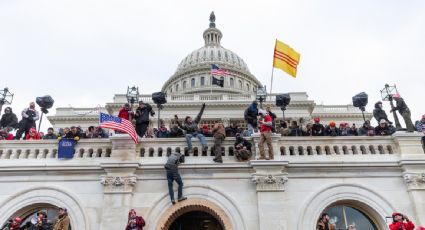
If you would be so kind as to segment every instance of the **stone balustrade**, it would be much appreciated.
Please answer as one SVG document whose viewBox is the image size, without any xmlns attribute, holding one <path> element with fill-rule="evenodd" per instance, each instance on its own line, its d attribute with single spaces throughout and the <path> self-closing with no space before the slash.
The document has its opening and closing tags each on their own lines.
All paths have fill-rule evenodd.
<svg viewBox="0 0 425 230">
<path fill-rule="evenodd" d="M 396 136 L 356 137 L 282 137 L 278 135 L 273 136 L 274 157 L 278 160 L 297 161 L 301 160 L 308 161 L 313 161 L 317 159 L 339 160 L 344 159 L 359 159 L 370 160 L 371 158 L 384 159 L 388 159 L 401 156 L 402 149 L 407 149 L 409 154 L 419 152 L 423 154 L 419 134 L 413 134 L 408 137 L 406 135 Z M 136 158 L 143 164 L 158 164 L 164 162 L 169 154 L 174 151 L 183 153 L 186 155 L 189 162 L 198 163 L 209 163 L 214 155 L 212 147 L 213 145 L 213 138 L 206 138 L 208 146 L 211 147 L 206 151 L 202 151 L 200 143 L 197 139 L 193 139 L 194 152 L 188 153 L 185 138 L 154 138 L 152 139 L 141 139 L 138 145 L 129 152 L 134 151 Z M 0 141 L 0 161 L 14 159 L 52 159 L 57 158 L 57 140 L 40 140 L 38 141 Z M 80 159 L 84 160 L 95 159 L 105 159 L 110 158 L 113 154 L 114 144 L 113 139 L 83 139 L 79 141 L 75 148 L 75 152 L 74 159 Z M 222 148 L 224 162 L 236 162 L 234 155 L 234 138 L 226 138 Z M 258 148 L 259 136 L 254 136 L 248 139 L 253 142 L 253 151 L 255 156 L 258 156 L 259 149 Z"/>
</svg>

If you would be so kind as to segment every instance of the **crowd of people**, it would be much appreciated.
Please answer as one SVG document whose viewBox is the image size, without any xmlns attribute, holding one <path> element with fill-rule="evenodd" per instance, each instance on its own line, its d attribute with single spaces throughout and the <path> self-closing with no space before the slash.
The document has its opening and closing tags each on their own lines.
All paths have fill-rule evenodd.
<svg viewBox="0 0 425 230">
<path fill-rule="evenodd" d="M 58 210 L 58 215 L 56 219 L 53 223 L 50 223 L 47 218 L 47 213 L 44 211 L 40 211 L 36 213 L 36 217 L 24 223 L 23 224 L 23 219 L 19 217 L 15 217 L 11 219 L 3 226 L 2 226 L 0 230 L 68 230 L 70 226 L 70 219 L 68 215 L 67 209 L 61 206 Z"/>
</svg>

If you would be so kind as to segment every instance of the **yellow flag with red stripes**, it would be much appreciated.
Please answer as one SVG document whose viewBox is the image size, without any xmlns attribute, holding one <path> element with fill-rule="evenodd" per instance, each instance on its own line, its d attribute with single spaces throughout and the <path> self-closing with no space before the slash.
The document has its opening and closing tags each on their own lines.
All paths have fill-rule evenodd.
<svg viewBox="0 0 425 230">
<path fill-rule="evenodd" d="M 276 43 L 274 53 L 273 66 L 274 68 L 278 68 L 284 71 L 290 75 L 295 78 L 297 73 L 297 67 L 299 63 L 300 58 L 300 54 L 297 52 L 292 48 L 286 44 L 276 39 Z"/>
</svg>

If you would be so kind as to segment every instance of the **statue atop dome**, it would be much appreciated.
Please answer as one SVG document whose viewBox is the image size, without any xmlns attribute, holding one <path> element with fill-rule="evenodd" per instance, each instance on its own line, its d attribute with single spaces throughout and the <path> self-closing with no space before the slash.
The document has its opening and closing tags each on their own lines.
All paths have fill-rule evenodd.
<svg viewBox="0 0 425 230">
<path fill-rule="evenodd" d="M 214 12 L 213 10 L 210 15 L 209 21 L 210 20 L 209 28 L 215 28 L 215 20 L 216 18 Z"/>
</svg>

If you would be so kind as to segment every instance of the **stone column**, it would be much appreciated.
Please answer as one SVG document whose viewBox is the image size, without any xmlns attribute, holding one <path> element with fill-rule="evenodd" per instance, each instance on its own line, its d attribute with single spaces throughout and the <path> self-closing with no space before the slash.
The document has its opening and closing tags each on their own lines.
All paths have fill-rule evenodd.
<svg viewBox="0 0 425 230">
<path fill-rule="evenodd" d="M 287 226 L 287 221 L 285 218 L 285 205 L 283 193 L 285 189 L 284 186 L 288 179 L 285 169 L 289 162 L 286 161 L 251 161 L 250 163 L 255 172 L 252 176 L 252 181 L 256 184 L 258 214 L 259 226 L 259 230 L 281 229 L 292 229 Z"/>
<path fill-rule="evenodd" d="M 415 216 L 410 218 L 414 218 L 417 220 L 414 222 L 417 226 L 421 226 L 425 225 L 425 171 L 421 172 L 423 173 L 404 173 L 404 179 L 407 186 L 410 197 L 412 204 L 413 207 L 415 211 Z"/>
<path fill-rule="evenodd" d="M 105 170 L 106 174 L 100 177 L 100 182 L 104 187 L 104 200 L 102 210 L 103 210 L 100 222 L 100 229 L 105 230 L 110 230 L 123 229 L 127 222 L 128 212 L 131 208 L 134 187 L 137 182 L 137 177 L 135 173 L 140 166 L 136 157 L 135 145 L 132 139 L 128 135 L 118 134 L 110 138 L 112 142 L 112 150 L 110 158 L 101 163 L 101 167 Z"/>
</svg>

